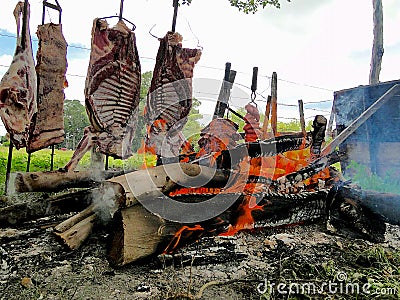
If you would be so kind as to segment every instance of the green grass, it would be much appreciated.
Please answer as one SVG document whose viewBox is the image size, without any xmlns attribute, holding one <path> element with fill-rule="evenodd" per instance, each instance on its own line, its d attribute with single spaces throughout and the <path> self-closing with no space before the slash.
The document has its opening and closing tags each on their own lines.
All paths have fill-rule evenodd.
<svg viewBox="0 0 400 300">
<path fill-rule="evenodd" d="M 366 190 L 373 190 L 381 192 L 400 194 L 400 178 L 394 175 L 390 172 L 386 172 L 385 176 L 381 177 L 375 174 L 371 174 L 371 173 L 365 165 L 358 163 L 352 160 L 347 169 L 353 173 L 352 180 L 353 182 L 358 184 L 362 188 Z"/>
<path fill-rule="evenodd" d="M 155 157 L 141 154 L 135 154 L 125 161 L 109 157 L 109 169 L 138 169 L 143 166 L 144 158 L 148 165 L 155 165 Z M 44 149 L 39 151 L 38 151 L 31 154 L 30 172 L 45 171 L 49 171 L 51 164 L 51 149 Z M 24 149 L 16 150 L 14 148 L 12 161 L 11 172 L 25 172 L 27 167 L 28 155 Z M 0 146 L 0 195 L 4 193 L 5 180 L 6 176 L 6 170 L 8 155 L 8 147 Z M 64 167 L 69 161 L 72 156 L 73 152 L 72 150 L 55 150 L 54 161 L 54 170 Z M 90 154 L 89 152 L 84 155 L 76 170 L 82 170 L 90 167 Z"/>
</svg>

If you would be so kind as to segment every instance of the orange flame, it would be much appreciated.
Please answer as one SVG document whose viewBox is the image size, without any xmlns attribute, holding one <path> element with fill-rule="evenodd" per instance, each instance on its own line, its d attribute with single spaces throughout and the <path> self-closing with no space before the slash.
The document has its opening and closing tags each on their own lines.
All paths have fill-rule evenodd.
<svg viewBox="0 0 400 300">
<path fill-rule="evenodd" d="M 246 229 L 254 229 L 254 219 L 251 213 L 256 210 L 262 210 L 263 206 L 257 205 L 255 196 L 250 195 L 246 195 L 243 202 L 238 209 L 238 216 L 235 224 L 229 226 L 228 230 L 220 235 L 223 236 L 228 236 L 236 234 L 238 231 Z"/>
<path fill-rule="evenodd" d="M 180 242 L 182 235 L 184 232 L 203 231 L 204 229 L 201 225 L 197 224 L 193 227 L 185 226 L 182 227 L 177 231 L 172 239 L 168 245 L 163 252 L 163 254 L 168 254 L 173 252 L 178 246 Z"/>
</svg>

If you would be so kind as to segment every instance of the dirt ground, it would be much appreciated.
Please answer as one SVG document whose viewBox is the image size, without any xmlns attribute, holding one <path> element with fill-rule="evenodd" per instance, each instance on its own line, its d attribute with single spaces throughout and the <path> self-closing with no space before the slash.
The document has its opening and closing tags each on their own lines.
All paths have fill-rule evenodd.
<svg viewBox="0 0 400 300">
<path fill-rule="evenodd" d="M 66 250 L 53 235 L 52 227 L 40 226 L 35 222 L 29 222 L 22 229 L 6 228 L 0 230 L 0 300 L 15 299 L 373 299 L 399 299 L 400 257 L 400 228 L 393 226 L 388 227 L 385 243 L 379 245 L 335 235 L 328 232 L 324 223 L 269 231 L 241 232 L 233 237 L 204 238 L 194 245 L 181 249 L 175 256 L 163 255 L 157 256 L 117 269 L 111 268 L 107 262 L 106 247 L 108 236 L 106 228 L 94 233 L 81 248 L 73 252 Z M 359 286 L 358 292 L 343 289 L 345 283 Z M 313 290 L 300 288 L 300 284 L 313 284 Z M 337 288 L 330 291 L 327 286 L 329 282 Z"/>
</svg>

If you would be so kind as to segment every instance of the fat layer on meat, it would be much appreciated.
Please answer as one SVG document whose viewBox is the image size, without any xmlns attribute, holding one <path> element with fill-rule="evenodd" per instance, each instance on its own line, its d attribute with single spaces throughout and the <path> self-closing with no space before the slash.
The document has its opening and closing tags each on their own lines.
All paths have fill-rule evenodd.
<svg viewBox="0 0 400 300">
<path fill-rule="evenodd" d="M 158 52 L 152 80 L 147 99 L 145 109 L 145 118 L 147 125 L 147 132 L 145 144 L 148 150 L 160 156 L 169 157 L 179 155 L 181 147 L 186 141 L 181 131 L 186 123 L 188 115 L 192 106 L 192 80 L 194 67 L 201 57 L 201 51 L 197 49 L 182 48 L 182 37 L 179 33 L 173 32 L 168 32 L 164 38 L 160 39 L 160 46 Z"/>
<path fill-rule="evenodd" d="M 33 152 L 52 145 L 61 143 L 64 139 L 64 122 L 63 111 L 65 95 L 64 88 L 66 85 L 66 80 L 65 76 L 67 68 L 67 44 L 62 32 L 62 25 L 50 23 L 38 26 L 37 34 L 39 39 L 39 46 L 37 54 L 37 63 L 36 68 L 38 83 L 38 89 L 37 102 L 38 110 L 34 120 L 34 125 L 27 147 L 27 152 Z"/>
<path fill-rule="evenodd" d="M 24 2 L 19 2 L 16 6 L 14 13 L 17 25 L 17 44 L 14 56 L 11 64 L 8 70 L 3 77 L 0 83 L 0 115 L 5 126 L 10 136 L 11 141 L 17 149 L 24 148 L 27 144 L 32 117 L 37 112 L 36 97 L 37 80 L 31 43 L 31 39 L 29 25 L 29 19 L 30 11 L 28 2 L 26 2 L 27 6 L 27 12 L 25 26 L 25 32 L 20 33 L 21 25 L 21 21 L 24 9 Z"/>
</svg>

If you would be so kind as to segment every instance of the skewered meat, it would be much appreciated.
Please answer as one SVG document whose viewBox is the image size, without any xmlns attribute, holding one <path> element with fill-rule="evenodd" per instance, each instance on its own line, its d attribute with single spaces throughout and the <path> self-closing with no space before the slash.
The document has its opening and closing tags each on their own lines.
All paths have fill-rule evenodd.
<svg viewBox="0 0 400 300">
<path fill-rule="evenodd" d="M 92 36 L 92 45 L 90 59 L 85 87 L 85 103 L 91 126 L 85 129 L 85 134 L 78 146 L 71 160 L 66 166 L 66 170 L 73 170 L 86 151 L 96 144 L 101 153 L 110 155 L 116 158 L 126 158 L 130 156 L 137 121 L 141 79 L 141 70 L 139 58 L 136 46 L 136 40 L 134 32 L 121 20 L 112 28 L 108 28 L 108 23 L 101 19 L 95 19 L 93 23 Z"/>
<path fill-rule="evenodd" d="M 48 146 L 61 143 L 64 139 L 64 127 L 63 110 L 65 95 L 63 90 L 66 83 L 65 75 L 67 67 L 67 61 L 66 57 L 67 49 L 67 44 L 62 33 L 62 24 L 50 24 L 38 26 L 37 34 L 39 38 L 39 46 L 37 54 L 37 63 L 36 68 L 38 84 L 37 107 L 37 113 L 35 118 L 34 125 L 27 147 L 27 152 L 33 152 Z"/>
<path fill-rule="evenodd" d="M 8 70 L 5 74 L 0 83 L 0 114 L 3 122 L 10 136 L 11 141 L 17 149 L 25 147 L 27 143 L 31 121 L 33 116 L 37 112 L 36 99 L 36 74 L 32 50 L 29 23 L 29 19 L 30 11 L 28 2 L 26 2 L 26 14 L 23 29 L 21 35 L 20 28 L 20 23 L 24 8 L 24 2 L 18 2 L 15 8 L 14 13 L 17 25 L 17 45 L 13 60 Z"/>
<path fill-rule="evenodd" d="M 261 135 L 260 124 L 259 126 L 260 115 L 258 109 L 254 106 L 248 103 L 245 107 L 247 113 L 244 118 L 245 118 L 245 121 L 246 125 L 242 128 L 245 132 L 245 141 L 248 142 L 255 142 Z"/>
<path fill-rule="evenodd" d="M 168 32 L 165 37 L 161 39 L 152 80 L 147 99 L 145 110 L 145 118 L 147 125 L 147 132 L 145 144 L 147 150 L 164 157 L 178 156 L 182 145 L 187 145 L 184 137 L 181 131 L 187 121 L 187 117 L 192 106 L 192 80 L 194 67 L 201 57 L 201 51 L 197 49 L 182 48 L 182 37 L 179 33 L 173 32 Z"/>
<path fill-rule="evenodd" d="M 213 120 L 203 129 L 202 129 L 200 134 L 201 138 L 199 139 L 198 143 L 201 149 L 199 153 L 199 157 L 204 154 L 209 154 L 213 152 L 219 152 L 223 150 L 230 149 L 234 148 L 237 144 L 237 141 L 241 139 L 241 135 L 237 133 L 238 125 L 228 119 L 218 118 Z"/>
</svg>

